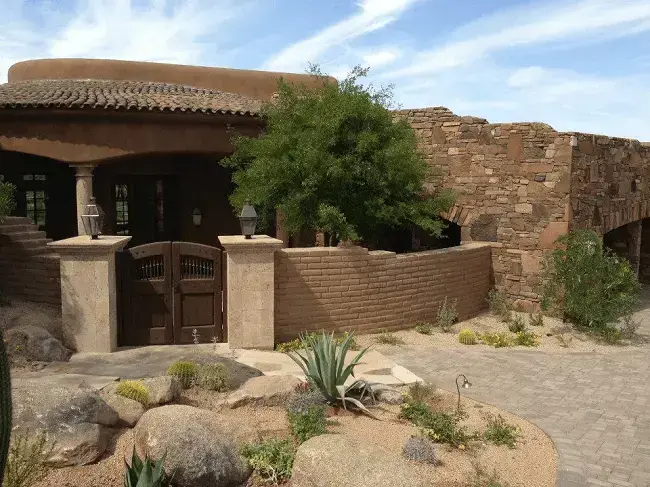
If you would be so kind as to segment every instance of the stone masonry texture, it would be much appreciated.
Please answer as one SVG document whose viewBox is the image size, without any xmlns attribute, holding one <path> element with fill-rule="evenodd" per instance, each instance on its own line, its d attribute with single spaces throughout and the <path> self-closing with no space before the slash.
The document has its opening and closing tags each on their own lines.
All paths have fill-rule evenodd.
<svg viewBox="0 0 650 487">
<path fill-rule="evenodd" d="M 411 327 L 418 322 L 435 320 L 438 308 L 447 296 L 449 304 L 456 299 L 460 320 L 473 317 L 486 307 L 487 294 L 491 286 L 491 248 L 489 244 L 475 243 L 446 249 L 397 255 L 386 251 L 369 251 L 363 248 L 299 248 L 278 250 L 275 254 L 275 335 L 277 341 L 289 340 L 306 331 L 353 331 L 361 333 L 375 332 L 381 329 L 392 330 Z"/>
<path fill-rule="evenodd" d="M 574 133 L 560 133 L 544 123 L 509 123 L 491 124 L 483 118 L 456 115 L 444 107 L 396 111 L 397 116 L 406 118 L 418 135 L 420 148 L 426 160 L 435 170 L 428 182 L 430 188 L 442 187 L 454 189 L 457 203 L 445 216 L 449 221 L 461 225 L 462 242 L 482 241 L 491 242 L 495 286 L 506 294 L 515 305 L 527 310 L 535 309 L 539 304 L 540 264 L 544 253 L 553 248 L 556 238 L 574 228 L 592 228 L 601 235 L 610 230 L 650 215 L 650 206 L 643 200 L 650 178 L 650 148 L 637 141 Z"/>
</svg>

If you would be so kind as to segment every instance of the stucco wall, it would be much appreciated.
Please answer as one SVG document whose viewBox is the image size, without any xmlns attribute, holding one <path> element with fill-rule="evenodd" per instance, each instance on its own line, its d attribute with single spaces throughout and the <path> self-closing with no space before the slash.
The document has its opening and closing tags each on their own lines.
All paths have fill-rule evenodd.
<svg viewBox="0 0 650 487">
<path fill-rule="evenodd" d="M 486 307 L 486 298 L 491 285 L 490 245 L 476 243 L 453 248 L 399 255 L 384 251 L 371 251 L 361 248 L 342 249 L 336 248 L 300 248 L 279 250 L 275 254 L 275 339 L 282 341 L 295 338 L 300 332 L 326 330 L 351 330 L 361 333 L 374 332 L 382 329 L 393 330 L 415 326 L 418 321 L 434 321 L 439 307 L 447 295 L 449 300 L 458 299 L 457 308 L 461 320 L 474 316 Z"/>
<path fill-rule="evenodd" d="M 440 185 L 455 190 L 457 197 L 456 206 L 447 214 L 448 219 L 462 226 L 462 241 L 491 241 L 495 284 L 518 305 L 531 310 L 538 301 L 540 259 L 544 250 L 550 248 L 556 238 L 567 230 L 569 218 L 569 175 L 572 155 L 571 136 L 559 133 L 549 126 L 541 123 L 516 123 L 490 124 L 485 119 L 455 115 L 444 107 L 398 111 L 397 115 L 406 117 L 417 132 L 424 156 L 431 166 L 440 170 L 439 178 L 433 178 L 430 182 L 433 187 Z"/>
</svg>

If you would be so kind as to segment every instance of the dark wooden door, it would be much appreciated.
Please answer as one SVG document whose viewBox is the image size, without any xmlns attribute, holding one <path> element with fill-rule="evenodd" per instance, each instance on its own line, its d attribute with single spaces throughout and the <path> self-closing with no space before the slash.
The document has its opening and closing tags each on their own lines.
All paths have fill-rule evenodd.
<svg viewBox="0 0 650 487">
<path fill-rule="evenodd" d="M 225 337 L 222 314 L 222 253 L 220 249 L 195 243 L 166 241 L 147 244 L 127 249 L 119 254 L 118 261 L 120 328 L 119 345 L 141 345 L 193 343 L 196 337 L 200 342 L 223 341 Z"/>
</svg>

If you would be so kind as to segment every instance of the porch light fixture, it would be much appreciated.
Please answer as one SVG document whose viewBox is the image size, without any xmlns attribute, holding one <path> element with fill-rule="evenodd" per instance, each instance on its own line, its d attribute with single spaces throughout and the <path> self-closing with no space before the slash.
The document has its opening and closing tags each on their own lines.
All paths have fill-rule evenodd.
<svg viewBox="0 0 650 487">
<path fill-rule="evenodd" d="M 468 380 L 464 374 L 457 375 L 456 382 L 458 394 L 458 398 L 457 411 L 461 410 L 460 409 L 460 401 L 461 397 L 460 390 L 461 386 L 464 389 L 469 389 L 472 385 Z M 462 386 L 461 384 L 460 386 L 458 381 L 462 376 L 463 380 Z"/>
<path fill-rule="evenodd" d="M 256 226 L 258 219 L 257 213 L 252 205 L 251 205 L 249 200 L 246 200 L 241 213 L 239 217 L 241 228 L 242 233 L 246 239 L 251 239 L 255 232 Z"/>
<path fill-rule="evenodd" d="M 102 232 L 105 214 L 101 207 L 96 202 L 95 197 L 90 197 L 90 201 L 86 206 L 84 212 L 81 216 L 84 229 L 87 235 L 90 235 L 91 239 L 98 239 Z"/>
<path fill-rule="evenodd" d="M 202 213 L 200 208 L 199 207 L 195 207 L 192 212 L 192 218 L 193 224 L 197 227 L 201 225 L 202 221 Z"/>
</svg>

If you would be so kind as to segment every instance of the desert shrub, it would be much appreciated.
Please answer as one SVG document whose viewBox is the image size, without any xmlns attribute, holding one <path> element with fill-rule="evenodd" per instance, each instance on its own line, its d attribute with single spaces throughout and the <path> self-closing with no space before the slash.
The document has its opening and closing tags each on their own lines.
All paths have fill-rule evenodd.
<svg viewBox="0 0 650 487">
<path fill-rule="evenodd" d="M 514 343 L 512 336 L 507 333 L 488 332 L 486 333 L 478 335 L 478 339 L 485 344 L 492 346 L 496 348 L 512 347 Z"/>
<path fill-rule="evenodd" d="M 454 300 L 450 303 L 448 303 L 447 297 L 445 297 L 442 305 L 438 309 L 436 321 L 436 326 L 440 328 L 444 333 L 450 332 L 452 328 L 458 317 L 458 314 L 456 308 L 457 304 L 457 300 Z"/>
<path fill-rule="evenodd" d="M 459 332 L 458 336 L 458 340 L 461 344 L 468 345 L 472 345 L 476 344 L 477 340 L 476 334 L 472 330 L 464 329 Z"/>
<path fill-rule="evenodd" d="M 125 464 L 125 476 L 124 487 L 169 487 L 171 484 L 171 480 L 166 474 L 163 467 L 164 461 L 164 456 L 157 460 L 153 460 L 146 454 L 144 461 L 140 459 L 134 447 L 133 450 L 131 464 Z"/>
<path fill-rule="evenodd" d="M 433 441 L 427 437 L 423 436 L 411 436 L 405 443 L 403 449 L 403 456 L 409 460 L 424 463 L 435 464 L 436 462 L 435 445 Z"/>
<path fill-rule="evenodd" d="M 406 403 L 412 403 L 423 404 L 435 396 L 436 390 L 435 385 L 427 384 L 423 382 L 415 382 L 409 386 L 406 396 Z"/>
<path fill-rule="evenodd" d="M 229 373 L 227 368 L 223 364 L 217 363 L 212 364 L 200 365 L 197 370 L 196 383 L 200 388 L 220 392 L 228 390 Z"/>
<path fill-rule="evenodd" d="M 634 320 L 631 314 L 628 314 L 623 317 L 623 323 L 621 327 L 621 331 L 624 338 L 628 339 L 632 339 L 635 335 L 637 331 L 640 326 L 641 322 L 637 320 Z"/>
<path fill-rule="evenodd" d="M 517 333 L 525 331 L 526 325 L 524 320 L 521 315 L 514 315 L 508 324 L 508 328 L 512 333 Z"/>
<path fill-rule="evenodd" d="M 299 338 L 287 342 L 283 342 L 276 344 L 275 349 L 277 352 L 284 353 L 300 350 L 302 349 L 303 345 Z"/>
<path fill-rule="evenodd" d="M 11 183 L 0 181 L 0 224 L 4 221 L 5 217 L 11 214 L 15 207 L 15 200 L 14 195 L 16 187 Z"/>
<path fill-rule="evenodd" d="M 494 416 L 490 415 L 487 419 L 487 424 L 486 429 L 483 435 L 484 439 L 497 445 L 505 445 L 511 448 L 515 448 L 517 439 L 520 435 L 520 429 L 517 427 L 506 422 L 506 420 L 500 415 Z"/>
<path fill-rule="evenodd" d="M 192 362 L 182 361 L 176 361 L 169 367 L 167 371 L 167 375 L 175 376 L 179 378 L 183 387 L 187 389 L 193 385 L 195 381 L 197 374 L 198 368 L 196 364 Z"/>
<path fill-rule="evenodd" d="M 542 303 L 543 309 L 555 308 L 563 312 L 564 316 L 575 325 L 597 331 L 604 331 L 621 317 L 630 314 L 638 300 L 640 285 L 634 272 L 626 259 L 620 258 L 608 249 L 604 248 L 601 238 L 593 231 L 580 230 L 561 236 L 558 240 L 558 248 L 546 256 L 543 262 L 543 269 L 545 280 L 542 292 Z"/>
<path fill-rule="evenodd" d="M 539 336 L 532 332 L 524 330 L 516 333 L 515 338 L 515 344 L 520 346 L 531 347 L 535 347 L 539 346 Z"/>
<path fill-rule="evenodd" d="M 503 321 L 508 323 L 511 319 L 512 315 L 512 311 L 508 303 L 507 298 L 505 294 L 495 289 L 489 291 L 487 301 L 488 299 L 489 308 L 491 313 L 499 317 Z"/>
<path fill-rule="evenodd" d="M 293 340 L 276 344 L 275 349 L 277 352 L 284 353 L 292 352 L 304 349 L 304 345 L 300 338 L 297 338 Z M 342 334 L 334 337 L 337 345 L 341 344 L 348 338 L 350 338 L 349 350 L 359 350 L 360 347 L 351 333 L 346 331 Z M 313 338 L 319 335 L 313 332 L 305 335 Z"/>
<path fill-rule="evenodd" d="M 404 341 L 399 337 L 391 333 L 383 331 L 375 337 L 376 342 L 380 344 L 387 345 L 393 345 L 395 346 L 404 344 Z"/>
<path fill-rule="evenodd" d="M 536 327 L 540 327 L 544 325 L 544 319 L 543 321 L 544 316 L 542 313 L 532 314 L 534 313 L 529 313 L 528 319 L 530 327 L 531 326 Z"/>
<path fill-rule="evenodd" d="M 411 401 L 403 403 L 400 410 L 399 417 L 410 421 L 415 424 L 420 424 L 427 415 L 431 413 L 431 408 L 426 404 L 422 402 L 409 402 Z"/>
<path fill-rule="evenodd" d="M 426 322 L 422 322 L 415 325 L 415 331 L 421 334 L 428 335 L 432 334 L 433 328 L 431 324 Z"/>
<path fill-rule="evenodd" d="M 621 340 L 624 338 L 623 333 L 621 330 L 612 325 L 608 325 L 599 330 L 599 332 L 603 340 L 606 343 L 610 345 L 615 345 L 620 344 Z"/>
<path fill-rule="evenodd" d="M 31 438 L 27 432 L 14 434 L 8 455 L 4 473 L 2 485 L 5 487 L 29 487 L 43 480 L 47 475 L 50 470 L 46 463 L 52 455 L 54 445 L 48 442 L 46 434 L 42 432 Z"/>
<path fill-rule="evenodd" d="M 357 408 L 367 414 L 371 414 L 363 403 L 364 398 L 370 397 L 374 400 L 372 388 L 365 380 L 357 380 L 346 386 L 346 381 L 350 376 L 354 376 L 354 369 L 368 349 L 366 348 L 359 353 L 345 366 L 346 356 L 353 339 L 351 334 L 346 337 L 341 344 L 337 344 L 333 334 L 328 335 L 324 333 L 315 336 L 303 335 L 301 339 L 304 343 L 303 351 L 289 353 L 290 357 L 298 364 L 309 381 L 318 388 L 329 404 L 339 405 L 345 408 L 349 405 Z"/>
<path fill-rule="evenodd" d="M 416 424 L 422 428 L 422 434 L 435 442 L 450 444 L 451 446 L 461 447 L 467 444 L 470 438 L 465 428 L 458 425 L 459 417 L 451 414 L 435 411 L 431 411 L 422 417 Z"/>
<path fill-rule="evenodd" d="M 327 433 L 327 428 L 325 410 L 324 406 L 319 406 L 309 406 L 307 409 L 297 413 L 287 412 L 288 419 L 293 437 L 300 443 L 302 443 L 313 437 Z"/>
<path fill-rule="evenodd" d="M 291 439 L 272 439 L 259 443 L 246 445 L 242 448 L 241 453 L 249 462 L 259 480 L 267 484 L 276 485 L 290 478 L 295 454 L 294 444 Z"/>
<path fill-rule="evenodd" d="M 474 469 L 474 474 L 472 479 L 468 485 L 468 487 L 509 487 L 509 484 L 501 480 L 499 475 L 495 468 L 490 474 L 489 472 L 477 462 L 473 462 L 472 465 Z"/>
<path fill-rule="evenodd" d="M 317 406 L 323 406 L 327 404 L 327 402 L 325 398 L 318 388 L 314 387 L 309 387 L 305 388 L 297 388 L 290 396 L 287 402 L 286 408 L 288 413 L 296 414 L 306 412 L 310 407 Z"/>
<path fill-rule="evenodd" d="M 118 383 L 115 392 L 118 395 L 138 402 L 146 408 L 149 403 L 149 392 L 146 386 L 141 381 L 133 380 L 126 380 Z"/>
</svg>

